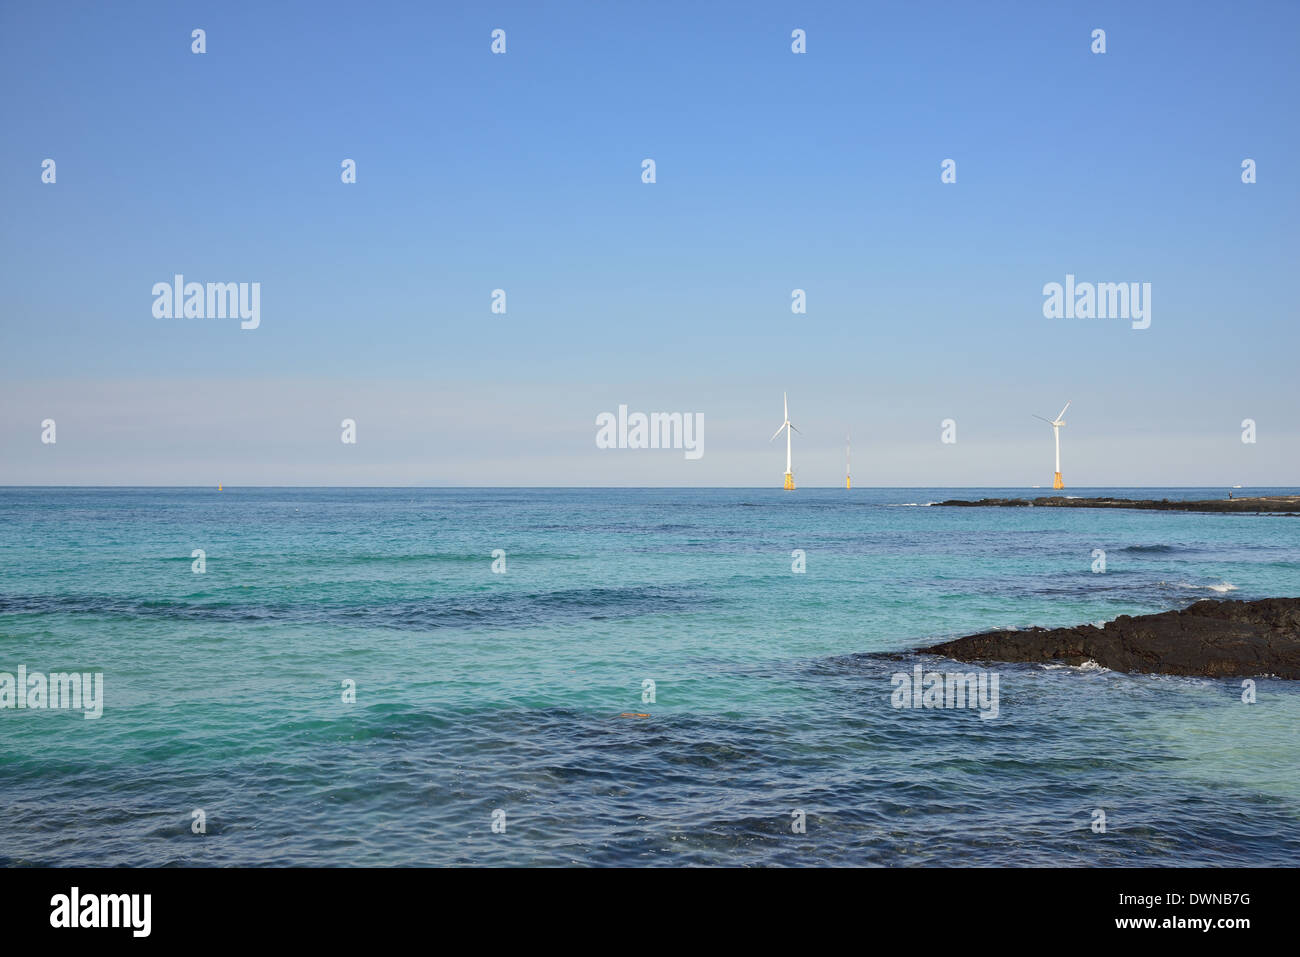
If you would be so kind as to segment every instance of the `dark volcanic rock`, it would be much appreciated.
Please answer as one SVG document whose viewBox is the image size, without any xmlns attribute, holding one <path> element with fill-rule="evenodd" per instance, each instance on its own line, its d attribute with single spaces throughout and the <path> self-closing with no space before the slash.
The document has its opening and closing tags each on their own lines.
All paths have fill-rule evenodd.
<svg viewBox="0 0 1300 957">
<path fill-rule="evenodd" d="M 922 649 L 920 653 L 939 654 L 962 661 L 1057 662 L 1078 665 L 1090 660 L 1116 671 L 1194 676 L 1227 677 L 1271 675 L 1300 680 L 1300 598 L 1274 598 L 1255 601 L 1202 600 L 1183 610 L 1140 616 L 1121 616 L 1100 628 L 1090 625 L 1053 629 L 1040 628 L 982 633 Z"/>
<path fill-rule="evenodd" d="M 1136 500 L 1109 498 L 1068 498 L 1063 495 L 1030 499 L 989 498 L 978 500 L 949 500 L 938 503 L 938 506 L 996 507 L 1118 508 L 1174 511 L 1236 513 L 1282 513 L 1294 515 L 1300 512 L 1300 496 L 1273 496 L 1187 501 L 1163 499 L 1159 500 Z"/>
</svg>

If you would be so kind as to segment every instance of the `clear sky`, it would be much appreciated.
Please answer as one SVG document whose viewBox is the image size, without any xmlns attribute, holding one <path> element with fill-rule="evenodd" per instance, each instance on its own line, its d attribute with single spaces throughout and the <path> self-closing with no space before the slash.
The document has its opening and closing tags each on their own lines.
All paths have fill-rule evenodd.
<svg viewBox="0 0 1300 957">
<path fill-rule="evenodd" d="M 780 485 L 785 448 L 769 441 L 789 391 L 800 485 L 842 485 L 845 432 L 853 430 L 855 483 L 866 485 L 1051 485 L 1052 431 L 1038 419 L 1073 401 L 1062 437 L 1066 485 L 1300 485 L 1297 183 L 1300 3 L 575 3 L 0 3 L 0 484 Z M 596 415 L 618 408 L 704 413 L 706 454 L 595 448 Z M 242 331 L 237 320 L 155 318 L 152 287 L 179 272 L 189 281 L 261 283 L 261 327 Z M 1151 327 L 1136 330 L 1124 319 L 1045 319 L 1043 285 L 1080 281 L 1151 283 Z M 357 420 L 357 444 L 340 442 L 342 418 Z M 791 313 L 793 289 L 806 290 L 807 314 Z M 342 160 L 356 160 L 356 184 L 340 182 Z M 939 441 L 945 418 L 957 421 L 957 443 Z M 45 418 L 57 421 L 57 443 L 40 442 Z M 794 29 L 806 30 L 807 53 L 790 51 Z M 1256 161 L 1257 183 L 1242 183 L 1243 159 Z M 190 52 L 196 28 L 206 30 L 206 54 Z M 506 31 L 506 54 L 490 51 L 495 28 Z M 1257 442 L 1240 441 L 1245 418 L 1256 420 Z M 941 183 L 943 160 L 956 161 L 956 183 Z M 496 288 L 508 297 L 504 316 L 489 309 Z M 41 182 L 44 159 L 56 160 L 56 183 Z M 641 182 L 645 158 L 656 161 L 656 183 Z M 1106 53 L 1091 52 L 1096 28 L 1105 29 Z"/>
</svg>

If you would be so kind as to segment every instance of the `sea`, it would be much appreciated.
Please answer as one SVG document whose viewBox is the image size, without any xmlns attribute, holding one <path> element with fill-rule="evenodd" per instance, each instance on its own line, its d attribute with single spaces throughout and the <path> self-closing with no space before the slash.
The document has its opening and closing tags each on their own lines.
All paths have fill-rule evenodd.
<svg viewBox="0 0 1300 957">
<path fill-rule="evenodd" d="M 1120 674 L 1092 665 L 957 664 L 914 649 L 986 629 L 1072 625 L 1185 607 L 1198 600 L 1300 596 L 1300 516 L 1086 509 L 934 507 L 942 499 L 1052 495 L 1051 490 L 922 488 L 678 489 L 228 488 L 0 488 L 0 672 L 103 674 L 99 717 L 74 708 L 0 707 L 0 864 L 76 866 L 1260 866 L 1300 864 L 1300 683 L 1264 677 L 1251 681 Z M 996 675 L 998 707 L 901 707 L 895 688 L 915 670 Z M 1225 488 L 1068 489 L 1066 495 L 1185 499 L 1226 497 Z M 1297 494 L 1296 488 L 1236 491 L 1236 495 Z"/>
</svg>

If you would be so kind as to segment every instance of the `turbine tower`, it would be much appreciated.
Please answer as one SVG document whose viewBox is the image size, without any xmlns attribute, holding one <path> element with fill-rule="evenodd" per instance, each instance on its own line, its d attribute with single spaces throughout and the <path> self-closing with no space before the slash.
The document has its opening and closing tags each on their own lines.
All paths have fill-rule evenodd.
<svg viewBox="0 0 1300 957">
<path fill-rule="evenodd" d="M 785 416 L 783 423 L 769 441 L 773 441 L 785 430 L 787 437 L 787 466 L 785 472 L 783 489 L 788 490 L 794 490 L 795 486 L 793 480 L 791 458 L 791 431 L 799 431 L 791 424 L 788 414 L 788 397 L 783 393 Z"/>
<path fill-rule="evenodd" d="M 851 489 L 851 432 L 846 437 L 846 489 Z"/>
<path fill-rule="evenodd" d="M 1054 434 L 1056 451 L 1054 484 L 1052 488 L 1059 490 L 1064 488 L 1061 472 L 1060 461 L 1060 450 L 1059 429 L 1066 425 L 1063 416 L 1071 403 L 1067 401 L 1066 405 L 1054 420 L 1049 420 L 1041 416 L 1033 415 L 1052 426 Z"/>
</svg>

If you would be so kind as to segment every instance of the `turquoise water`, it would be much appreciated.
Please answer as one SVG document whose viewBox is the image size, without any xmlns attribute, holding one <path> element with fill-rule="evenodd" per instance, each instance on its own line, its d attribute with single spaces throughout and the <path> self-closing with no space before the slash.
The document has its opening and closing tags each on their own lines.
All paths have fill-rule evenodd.
<svg viewBox="0 0 1300 957">
<path fill-rule="evenodd" d="M 923 659 L 881 656 L 987 628 L 1071 624 L 1181 607 L 1201 597 L 1300 596 L 1300 517 L 1096 510 L 923 508 L 941 498 L 1049 494 L 1021 489 L 579 490 L 276 489 L 0 489 L 0 671 L 102 671 L 106 688 L 102 718 L 55 710 L 0 710 L 0 861 L 9 864 L 437 864 L 1268 865 L 1300 862 L 1300 687 L 1262 678 L 1255 705 L 1242 704 L 1240 682 L 1123 675 L 1096 669 L 1001 665 L 999 716 L 983 721 L 977 711 L 894 709 L 891 677 Z M 1071 489 L 1070 494 L 1184 498 L 1221 497 L 1223 489 Z M 1106 834 L 1090 830 L 1095 808 L 1107 813 Z M 1093 549 L 1106 550 L 1106 573 L 1093 574 Z M 206 834 L 191 833 L 193 810 L 205 811 Z M 206 572 L 193 573 L 191 551 L 206 550 Z M 805 812 L 807 833 L 792 833 L 792 811 Z M 505 550 L 506 573 L 493 574 L 493 549 Z M 806 572 L 792 573 L 793 549 L 806 552 Z M 343 702 L 343 682 L 356 682 L 356 703 Z M 655 681 L 655 702 L 642 702 L 644 680 Z M 505 811 L 505 833 L 492 830 L 495 810 Z"/>
</svg>

